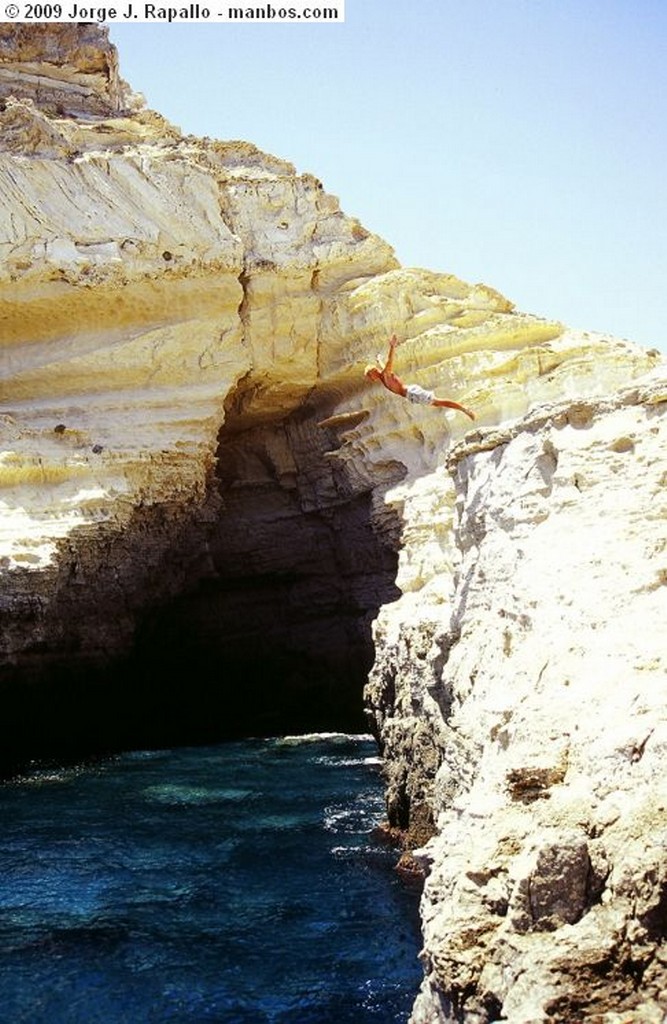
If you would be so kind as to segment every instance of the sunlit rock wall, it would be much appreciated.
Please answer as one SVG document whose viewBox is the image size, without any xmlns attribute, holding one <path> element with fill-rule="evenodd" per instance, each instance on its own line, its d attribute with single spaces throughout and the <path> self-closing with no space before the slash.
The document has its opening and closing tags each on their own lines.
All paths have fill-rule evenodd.
<svg viewBox="0 0 667 1024">
<path fill-rule="evenodd" d="M 665 639 L 667 528 L 666 512 L 667 378 L 664 371 L 599 399 L 544 405 L 505 429 L 485 429 L 454 445 L 440 475 L 440 500 L 434 488 L 419 504 L 428 521 L 454 498 L 450 530 L 437 546 L 435 529 L 415 564 L 424 579 L 440 553 L 442 567 L 439 614 L 432 582 L 430 614 L 423 616 L 415 594 L 410 618 L 399 611 L 407 596 L 382 611 L 376 635 L 379 654 L 368 691 L 389 750 L 389 803 L 396 824 L 422 829 L 430 811 L 436 836 L 416 858 L 429 871 L 422 903 L 426 980 L 412 1019 L 418 1024 L 439 1020 L 492 1021 L 662 1021 L 665 1011 L 665 881 L 667 644 Z"/>
<path fill-rule="evenodd" d="M 0 26 L 0 101 L 9 96 L 18 96 L 33 101 L 37 107 L 49 114 L 73 116 L 106 115 L 119 112 L 134 101 L 133 93 L 119 76 L 117 51 L 96 25 L 79 23 L 69 25 L 61 23 L 46 25 L 23 23 L 5 23 Z"/>
<path fill-rule="evenodd" d="M 288 726 L 363 725 L 361 690 L 372 659 L 371 620 L 381 603 L 394 593 L 395 549 L 377 539 L 369 523 L 372 484 L 348 485 L 345 472 L 322 457 L 327 445 L 311 399 L 320 379 L 320 328 L 342 289 L 397 265 L 390 248 L 345 215 L 316 179 L 246 143 L 217 143 L 186 138 L 141 104 L 118 79 L 116 54 L 102 29 L 46 27 L 3 39 L 3 79 L 7 97 L 0 114 L 0 309 L 3 355 L 0 371 L 2 632 L 0 646 L 5 693 L 5 755 L 82 746 L 203 737 Z M 95 71 L 74 94 L 104 98 L 71 116 L 53 101 L 53 89 Z M 344 523 L 352 524 L 346 568 L 336 551 Z M 24 681 L 48 686 L 50 703 L 32 699 Z M 38 91 L 26 69 L 26 63 L 42 59 Z"/>
</svg>

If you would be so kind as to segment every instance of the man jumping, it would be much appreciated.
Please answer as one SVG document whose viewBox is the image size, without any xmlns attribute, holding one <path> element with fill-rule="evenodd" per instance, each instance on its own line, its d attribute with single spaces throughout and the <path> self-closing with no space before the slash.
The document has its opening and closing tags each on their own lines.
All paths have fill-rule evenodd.
<svg viewBox="0 0 667 1024">
<path fill-rule="evenodd" d="M 443 399 L 437 399 L 432 391 L 428 391 L 417 384 L 405 385 L 393 371 L 393 365 L 395 350 L 398 343 L 396 335 L 393 335 L 389 343 L 389 349 L 386 362 L 382 370 L 375 365 L 366 366 L 365 375 L 368 380 L 381 382 L 389 391 L 402 397 L 413 403 L 418 404 L 430 405 L 436 407 L 446 407 L 460 411 L 472 420 L 476 419 L 473 413 L 456 402 Z"/>
</svg>

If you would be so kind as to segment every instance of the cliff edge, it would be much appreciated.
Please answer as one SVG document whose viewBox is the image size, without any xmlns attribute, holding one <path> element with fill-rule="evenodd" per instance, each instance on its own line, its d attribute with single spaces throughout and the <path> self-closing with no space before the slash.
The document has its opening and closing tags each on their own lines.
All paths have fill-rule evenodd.
<svg viewBox="0 0 667 1024">
<path fill-rule="evenodd" d="M 667 373 L 658 353 L 523 313 L 491 287 L 399 265 L 390 246 L 348 215 L 315 177 L 246 143 L 192 139 L 148 109 L 119 76 L 117 53 L 98 25 L 0 27 L 0 345 L 0 684 L 4 769 L 31 758 L 298 729 L 363 727 L 363 706 L 385 757 L 389 825 L 401 831 L 427 876 L 422 904 L 425 978 L 412 1021 L 527 1022 L 588 1020 L 608 1024 L 661 1022 L 667 1009 L 664 945 L 667 865 L 664 831 L 666 515 L 665 500 Z M 396 332 L 400 375 L 475 409 L 475 426 L 457 413 L 412 405 L 365 381 L 362 369 Z"/>
</svg>

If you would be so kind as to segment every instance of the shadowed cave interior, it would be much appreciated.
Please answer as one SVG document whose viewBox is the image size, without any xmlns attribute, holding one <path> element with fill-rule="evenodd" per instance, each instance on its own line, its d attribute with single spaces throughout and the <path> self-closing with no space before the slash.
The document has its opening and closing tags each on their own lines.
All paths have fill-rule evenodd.
<svg viewBox="0 0 667 1024">
<path fill-rule="evenodd" d="M 280 423 L 247 424 L 230 413 L 219 437 L 216 481 L 221 503 L 207 536 L 208 572 L 198 585 L 149 618 L 140 636 L 140 652 L 168 668 L 168 674 L 187 679 L 197 695 L 197 727 L 221 736 L 330 730 L 357 731 L 367 728 L 362 705 L 362 690 L 374 658 L 371 627 L 380 605 L 399 596 L 395 582 L 397 559 L 395 538 L 378 538 L 371 521 L 372 493 L 354 488 L 340 462 L 326 455 L 333 438 L 317 427 L 315 411 L 306 407 Z"/>
<path fill-rule="evenodd" d="M 29 759 L 67 759 L 121 749 L 206 743 L 247 736 L 316 731 L 367 731 L 361 692 L 374 659 L 371 625 L 380 606 L 395 599 L 399 523 L 383 508 L 381 531 L 373 523 L 373 493 L 369 484 L 351 480 L 344 463 L 327 454 L 341 442 L 331 431 L 318 429 L 316 408 L 304 407 L 278 423 L 249 421 L 231 411 L 220 433 L 216 474 L 203 521 L 177 526 L 151 578 L 133 581 L 137 594 L 123 603 L 138 606 L 131 651 L 118 658 L 87 657 L 81 645 L 87 618 L 117 615 L 105 586 L 122 561 L 126 571 L 160 515 L 162 534 L 169 532 L 167 512 L 137 513 L 137 528 L 110 542 L 106 561 L 91 573 L 86 603 L 65 584 L 59 592 L 58 650 L 41 640 L 28 667 L 6 675 L 2 762 L 9 767 Z M 391 466 L 386 473 L 395 480 L 403 467 Z"/>
</svg>

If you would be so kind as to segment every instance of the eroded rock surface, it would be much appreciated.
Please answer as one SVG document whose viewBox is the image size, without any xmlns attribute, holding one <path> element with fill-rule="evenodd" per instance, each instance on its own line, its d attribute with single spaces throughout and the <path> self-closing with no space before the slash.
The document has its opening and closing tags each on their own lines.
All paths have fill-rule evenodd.
<svg viewBox="0 0 667 1024">
<path fill-rule="evenodd" d="M 0 28 L 0 440 L 0 637 L 3 762 L 132 744 L 202 741 L 245 732 L 362 726 L 363 679 L 369 720 L 385 756 L 389 822 L 407 836 L 428 871 L 423 901 L 425 980 L 413 1022 L 662 1021 L 664 1015 L 665 837 L 665 421 L 667 378 L 658 353 L 519 312 L 492 288 L 398 265 L 390 247 L 344 213 L 318 180 L 246 143 L 192 139 L 143 106 L 118 76 L 117 54 L 99 26 Z M 363 368 L 396 332 L 398 373 L 476 410 L 475 426 L 456 413 L 411 405 L 364 381 Z"/>
<path fill-rule="evenodd" d="M 423 903 L 426 979 L 412 1018 L 416 1024 L 437 1020 L 494 1021 L 662 1021 L 666 1012 L 664 959 L 667 792 L 665 780 L 667 666 L 665 633 L 667 378 L 662 372 L 604 398 L 544 406 L 505 429 L 485 429 L 453 446 L 440 477 L 442 495 L 452 483 L 455 504 L 449 556 L 455 563 L 448 606 L 419 632 L 421 644 L 401 625 L 400 602 L 381 611 L 383 638 L 368 691 L 393 754 L 389 762 L 390 796 L 409 828 L 411 805 L 423 816 L 424 801 L 432 813 L 436 835 L 416 856 L 428 870 Z M 425 757 L 419 757 L 426 722 L 432 723 Z"/>
<path fill-rule="evenodd" d="M 19 96 L 35 103 L 38 108 L 51 115 L 80 116 L 108 115 L 119 112 L 134 101 L 134 95 L 119 76 L 117 51 L 96 25 L 83 23 L 69 24 L 53 24 L 5 23 L 0 26 L 0 101 L 9 96 Z"/>
</svg>

